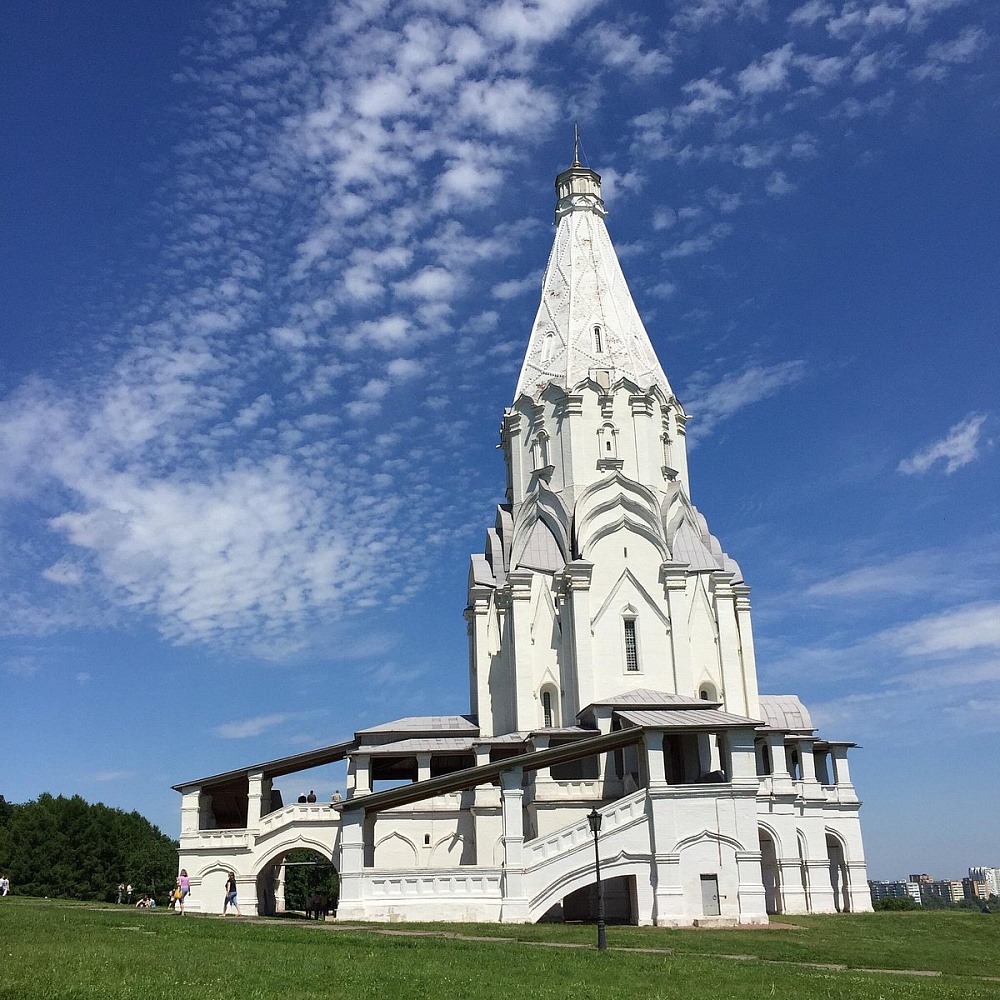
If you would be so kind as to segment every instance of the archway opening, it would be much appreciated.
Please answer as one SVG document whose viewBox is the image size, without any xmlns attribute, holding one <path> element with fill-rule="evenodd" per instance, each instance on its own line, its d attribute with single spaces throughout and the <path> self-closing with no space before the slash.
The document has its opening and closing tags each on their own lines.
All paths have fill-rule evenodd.
<svg viewBox="0 0 1000 1000">
<path fill-rule="evenodd" d="M 603 879 L 605 906 L 605 923 L 613 925 L 633 925 L 637 923 L 636 880 L 634 876 L 622 876 Z M 597 882 L 578 888 L 552 906 L 537 922 L 544 923 L 573 922 L 594 924 L 597 920 L 598 908 Z"/>
<path fill-rule="evenodd" d="M 759 829 L 759 839 L 761 855 L 762 882 L 765 890 L 765 909 L 768 914 L 777 914 L 782 912 L 781 905 L 781 896 L 780 875 L 775 842 L 768 832 L 763 829 Z"/>
<path fill-rule="evenodd" d="M 826 841 L 829 864 L 830 876 L 836 912 L 850 912 L 850 900 L 848 880 L 848 873 L 843 846 L 839 840 L 831 834 L 827 834 Z"/>
<path fill-rule="evenodd" d="M 257 878 L 257 892 L 258 914 L 270 916 L 279 915 L 295 915 L 318 919 L 335 914 L 339 897 L 339 873 L 329 858 L 313 849 L 292 849 L 277 857 L 260 872 Z"/>
</svg>

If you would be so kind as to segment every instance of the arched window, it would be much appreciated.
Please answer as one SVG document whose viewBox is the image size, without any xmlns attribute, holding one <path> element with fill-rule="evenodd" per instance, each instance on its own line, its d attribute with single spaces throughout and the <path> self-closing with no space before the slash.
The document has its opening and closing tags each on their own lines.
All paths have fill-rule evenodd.
<svg viewBox="0 0 1000 1000">
<path fill-rule="evenodd" d="M 540 699 L 543 728 L 551 728 L 559 725 L 560 716 L 557 689 L 551 684 L 547 684 L 540 692 Z"/>
<path fill-rule="evenodd" d="M 616 459 L 618 456 L 617 441 L 617 430 L 613 423 L 608 422 L 602 425 L 599 429 L 599 459 Z"/>
<path fill-rule="evenodd" d="M 698 695 L 701 700 L 710 701 L 714 701 L 718 700 L 715 688 L 712 684 L 706 682 L 701 685 Z"/>
<path fill-rule="evenodd" d="M 542 430 L 537 436 L 532 444 L 532 452 L 533 470 L 535 471 L 546 468 L 550 464 L 549 459 L 549 441 L 547 433 Z"/>
<path fill-rule="evenodd" d="M 594 326 L 593 330 L 594 336 L 594 347 L 597 354 L 602 354 L 604 349 L 603 344 L 603 337 L 602 328 L 599 326 Z"/>
<path fill-rule="evenodd" d="M 542 344 L 542 355 L 541 359 L 543 364 L 551 362 L 555 354 L 556 348 L 556 337 L 554 333 L 550 331 L 545 334 Z"/>
<path fill-rule="evenodd" d="M 639 660 L 636 621 L 635 617 L 625 617 L 623 621 L 623 632 L 625 659 L 625 668 L 627 672 L 639 672 Z"/>
</svg>

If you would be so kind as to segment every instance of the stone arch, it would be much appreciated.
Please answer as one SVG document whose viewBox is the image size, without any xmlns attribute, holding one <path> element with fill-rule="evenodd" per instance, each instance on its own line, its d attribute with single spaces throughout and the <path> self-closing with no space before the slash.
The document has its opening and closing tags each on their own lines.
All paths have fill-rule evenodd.
<svg viewBox="0 0 1000 1000">
<path fill-rule="evenodd" d="M 282 876 L 287 856 L 294 851 L 308 851 L 316 855 L 336 873 L 331 848 L 318 840 L 300 835 L 292 842 L 271 850 L 254 866 L 253 874 L 255 879 L 257 911 L 258 915 L 273 915 L 286 910 L 286 896 L 287 872 Z"/>
<path fill-rule="evenodd" d="M 590 859 L 580 867 L 562 876 L 547 886 L 529 902 L 529 922 L 537 922 L 555 904 L 577 890 L 596 883 L 596 876 L 593 861 Z M 602 858 L 602 880 L 615 878 L 632 876 L 638 881 L 650 879 L 650 866 L 648 861 L 639 861 L 620 856 L 617 858 L 606 860 Z"/>
<path fill-rule="evenodd" d="M 375 867 L 382 868 L 412 869 L 419 867 L 418 862 L 419 853 L 415 844 L 408 838 L 398 831 L 394 831 L 374 842 Z"/>
<path fill-rule="evenodd" d="M 779 859 L 781 855 L 780 839 L 774 829 L 767 824 L 758 823 L 758 835 L 761 857 L 761 872 L 765 895 L 765 909 L 768 914 L 782 913 L 782 892 Z"/>
<path fill-rule="evenodd" d="M 474 853 L 469 854 L 474 846 L 465 835 L 457 832 L 452 832 L 440 838 L 432 847 L 429 866 L 433 868 L 450 867 L 474 863 Z"/>
<path fill-rule="evenodd" d="M 808 862 L 808 844 L 804 831 L 797 829 L 796 836 L 801 884 L 807 912 L 812 912 L 812 899 L 810 885 Z"/>
<path fill-rule="evenodd" d="M 844 837 L 834 828 L 828 827 L 824 830 L 830 871 L 830 878 L 836 912 L 850 912 L 851 889 L 850 882 L 850 869 L 848 863 L 848 846 Z"/>
</svg>

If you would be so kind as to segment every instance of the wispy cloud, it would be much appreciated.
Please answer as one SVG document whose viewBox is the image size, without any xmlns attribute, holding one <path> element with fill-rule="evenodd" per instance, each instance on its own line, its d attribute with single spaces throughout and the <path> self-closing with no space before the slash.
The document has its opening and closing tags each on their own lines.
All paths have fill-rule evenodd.
<svg viewBox="0 0 1000 1000">
<path fill-rule="evenodd" d="M 256 737 L 287 722 L 292 717 L 286 713 L 276 713 L 225 723 L 217 726 L 214 731 L 219 738 L 226 739 L 242 739 Z"/>
<path fill-rule="evenodd" d="M 901 461 L 897 467 L 898 471 L 908 475 L 928 473 L 939 461 L 944 463 L 944 470 L 947 476 L 976 460 L 980 455 L 982 430 L 986 420 L 985 414 L 972 413 L 950 428 L 945 437 L 917 451 L 910 457 Z"/>
<path fill-rule="evenodd" d="M 794 360 L 770 365 L 752 365 L 742 370 L 729 373 L 716 380 L 711 380 L 707 372 L 696 373 L 689 382 L 684 395 L 685 406 L 693 416 L 687 436 L 690 445 L 714 433 L 717 426 L 741 410 L 801 381 L 808 371 L 804 361 Z"/>
</svg>

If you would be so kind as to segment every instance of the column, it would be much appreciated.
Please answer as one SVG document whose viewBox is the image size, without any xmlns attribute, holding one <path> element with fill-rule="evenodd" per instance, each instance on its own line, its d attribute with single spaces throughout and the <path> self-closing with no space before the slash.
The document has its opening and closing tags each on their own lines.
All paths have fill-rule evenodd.
<svg viewBox="0 0 1000 1000">
<path fill-rule="evenodd" d="M 568 711 L 563 712 L 563 718 L 572 718 L 582 709 L 595 700 L 595 685 L 591 623 L 590 590 L 594 564 L 583 560 L 576 560 L 566 565 L 563 578 L 570 615 L 572 661 L 577 678 L 576 705 L 568 705 Z"/>
<path fill-rule="evenodd" d="M 491 589 L 486 587 L 472 587 L 469 595 L 470 605 L 465 610 L 464 615 L 468 624 L 468 636 L 470 659 L 470 671 L 474 674 L 470 679 L 470 690 L 473 698 L 472 711 L 478 718 L 481 735 L 487 736 L 496 735 L 493 731 L 493 709 L 490 695 L 489 680 L 490 656 L 488 650 L 488 636 Z"/>
<path fill-rule="evenodd" d="M 345 806 L 341 814 L 341 830 L 339 854 L 335 853 L 334 861 L 340 877 L 340 890 L 338 908 L 338 916 L 344 919 L 364 919 L 364 810 L 360 808 L 351 809 Z"/>
<path fill-rule="evenodd" d="M 510 618 L 513 637 L 511 653 L 514 670 L 515 730 L 527 730 L 537 728 L 540 722 L 532 675 L 532 651 L 530 638 L 532 585 L 534 574 L 531 570 L 515 570 L 508 574 L 508 583 L 511 602 Z"/>
<path fill-rule="evenodd" d="M 739 640 L 733 591 L 731 585 L 732 573 L 712 573 L 715 611 L 719 633 L 719 652 L 724 698 L 724 709 L 730 713 L 745 715 L 749 713 L 743 686 L 743 673 L 740 659 Z"/>
<path fill-rule="evenodd" d="M 744 584 L 734 584 L 732 588 L 735 599 L 735 608 L 738 627 L 743 686 L 746 694 L 747 714 L 753 718 L 759 718 L 759 697 L 751 616 L 751 606 L 749 598 L 750 587 Z"/>
<path fill-rule="evenodd" d="M 773 731 L 766 731 L 766 738 L 771 758 L 772 772 L 771 776 L 772 794 L 776 796 L 793 796 L 795 792 L 791 776 L 788 770 L 784 733 Z"/>
<path fill-rule="evenodd" d="M 524 889 L 523 832 L 523 806 L 522 769 L 516 768 L 500 774 L 504 857 L 504 868 L 502 884 L 501 922 L 523 923 L 528 921 L 528 903 Z"/>
<path fill-rule="evenodd" d="M 248 775 L 248 797 L 247 830 L 256 830 L 259 826 L 261 818 L 270 809 L 270 780 L 265 778 L 263 772 L 255 772 Z M 268 801 L 264 803 L 265 795 Z"/>
<path fill-rule="evenodd" d="M 675 692 L 690 697 L 695 696 L 695 684 L 690 659 L 690 645 L 687 608 L 687 564 L 664 562 L 661 567 L 661 577 L 667 602 L 670 625 L 670 643 L 673 659 L 673 673 Z"/>
<path fill-rule="evenodd" d="M 350 755 L 349 760 L 347 784 L 347 796 L 348 800 L 358 796 L 371 793 L 370 774 L 370 754 L 356 753 Z"/>
<path fill-rule="evenodd" d="M 197 834 L 201 828 L 200 824 L 201 814 L 201 788 L 186 792 L 182 795 L 181 820 L 181 836 Z"/>
<path fill-rule="evenodd" d="M 416 754 L 417 772 L 417 782 L 422 781 L 429 780 L 431 776 L 431 754 L 427 752 Z"/>
</svg>

